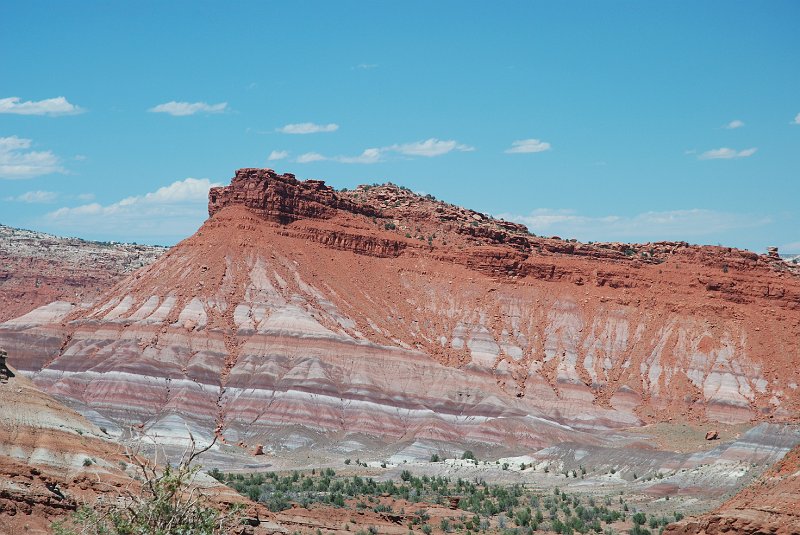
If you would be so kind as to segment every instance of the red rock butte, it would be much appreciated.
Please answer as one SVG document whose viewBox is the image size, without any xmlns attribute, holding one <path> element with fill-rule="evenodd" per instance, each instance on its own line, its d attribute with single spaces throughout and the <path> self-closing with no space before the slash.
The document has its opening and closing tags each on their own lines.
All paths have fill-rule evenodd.
<svg viewBox="0 0 800 535">
<path fill-rule="evenodd" d="M 561 440 L 598 441 L 595 431 L 674 419 L 736 423 L 751 421 L 797 422 L 800 405 L 800 276 L 795 268 L 775 257 L 725 247 L 693 246 L 683 242 L 586 244 L 532 235 L 524 226 L 439 201 L 389 183 L 339 192 L 316 180 L 300 181 L 268 169 L 239 169 L 229 186 L 210 189 L 209 218 L 200 229 L 152 264 L 125 278 L 89 307 L 60 301 L 0 325 L 0 345 L 7 347 L 11 362 L 44 389 L 109 429 L 136 423 L 169 438 L 187 427 L 200 437 L 217 433 L 231 444 L 278 444 L 294 448 L 329 440 L 348 443 L 415 441 L 498 444 L 521 449 L 543 446 Z"/>
</svg>

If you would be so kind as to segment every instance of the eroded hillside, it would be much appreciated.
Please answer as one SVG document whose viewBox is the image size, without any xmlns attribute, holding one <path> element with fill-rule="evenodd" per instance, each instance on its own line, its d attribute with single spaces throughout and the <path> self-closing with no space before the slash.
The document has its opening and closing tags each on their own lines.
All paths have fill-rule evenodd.
<svg viewBox="0 0 800 535">
<path fill-rule="evenodd" d="M 76 303 L 91 302 L 129 273 L 152 262 L 165 252 L 167 248 L 132 244 L 117 244 L 87 241 L 74 238 L 65 238 L 0 225 L 0 322 L 20 316 L 53 301 L 60 300 Z"/>
<path fill-rule="evenodd" d="M 134 422 L 168 437 L 185 424 L 198 435 L 218 434 L 231 444 L 273 443 L 292 448 L 313 445 L 321 439 L 353 442 L 430 440 L 539 447 L 568 439 L 596 445 L 603 440 L 593 432 L 670 419 L 732 423 L 756 421 L 793 422 L 800 407 L 800 370 L 800 279 L 794 267 L 776 257 L 728 248 L 691 246 L 685 243 L 585 244 L 530 235 L 524 227 L 417 195 L 392 185 L 338 192 L 317 181 L 301 182 L 270 170 L 241 169 L 228 187 L 210 190 L 209 218 L 196 234 L 112 288 L 87 310 L 59 302 L 0 326 L 0 339 L 16 356 L 15 364 L 47 391 L 56 394 L 112 430 Z"/>
</svg>

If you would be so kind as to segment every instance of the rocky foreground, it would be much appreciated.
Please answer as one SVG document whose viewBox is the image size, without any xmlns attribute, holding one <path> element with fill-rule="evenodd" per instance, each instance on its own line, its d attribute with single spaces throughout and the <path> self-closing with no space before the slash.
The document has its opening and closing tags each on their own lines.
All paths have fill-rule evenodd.
<svg viewBox="0 0 800 535">
<path fill-rule="evenodd" d="M 369 438 L 392 442 L 426 440 L 453 443 L 513 444 L 525 451 L 568 439 L 598 444 L 597 431 L 671 419 L 730 423 L 798 420 L 800 369 L 793 365 L 800 351 L 800 278 L 792 266 L 775 257 L 720 247 L 698 247 L 681 243 L 588 245 L 531 236 L 524 227 L 416 195 L 395 186 L 363 187 L 351 192 L 337 192 L 318 181 L 301 182 L 268 170 L 242 169 L 228 187 L 210 190 L 209 218 L 197 233 L 112 288 L 89 308 L 59 301 L 0 325 L 0 341 L 14 357 L 12 363 L 48 392 L 54 393 L 110 431 L 132 423 L 169 436 L 186 427 L 209 440 L 215 433 L 231 444 L 268 444 L 291 448 L 312 445 L 322 437 L 351 442 L 355 449 Z"/>
<path fill-rule="evenodd" d="M 98 511 L 105 511 L 108 506 L 131 495 L 140 495 L 141 472 L 132 455 L 137 455 L 139 442 L 129 440 L 125 444 L 112 440 L 105 430 L 92 424 L 83 417 L 37 389 L 28 379 L 6 365 L 6 353 L 0 350 L 0 534 L 52 534 L 52 522 L 68 520 L 81 506 L 88 506 Z M 261 535 L 275 532 L 276 525 L 270 521 L 269 512 L 201 473 L 193 481 L 193 487 L 222 510 L 235 503 L 244 506 L 242 513 L 249 521 L 248 535 Z"/>
</svg>

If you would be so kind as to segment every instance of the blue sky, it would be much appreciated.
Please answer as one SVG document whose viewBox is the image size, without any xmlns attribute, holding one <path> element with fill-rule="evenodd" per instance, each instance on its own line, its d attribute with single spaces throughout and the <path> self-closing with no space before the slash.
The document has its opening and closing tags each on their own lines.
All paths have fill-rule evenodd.
<svg viewBox="0 0 800 535">
<path fill-rule="evenodd" d="M 227 183 L 236 168 L 258 166 L 323 180 L 338 188 L 388 180 L 460 205 L 527 223 L 534 233 L 590 240 L 652 241 L 665 239 L 736 246 L 760 251 L 777 244 L 785 252 L 800 252 L 800 39 L 798 2 L 308 2 L 6 2 L 0 3 L 0 223 L 92 239 L 172 244 L 193 232 L 204 220 L 208 184 Z"/>
</svg>

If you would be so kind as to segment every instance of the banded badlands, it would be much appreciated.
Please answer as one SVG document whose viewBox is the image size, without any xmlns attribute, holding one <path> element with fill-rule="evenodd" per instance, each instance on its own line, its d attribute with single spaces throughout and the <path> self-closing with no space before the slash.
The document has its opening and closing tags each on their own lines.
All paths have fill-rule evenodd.
<svg viewBox="0 0 800 535">
<path fill-rule="evenodd" d="M 113 438 L 126 444 L 134 433 L 144 433 L 181 452 L 190 432 L 202 445 L 218 439 L 203 465 L 238 470 L 283 470 L 338 465 L 351 455 L 373 460 L 366 472 L 385 478 L 399 477 L 400 471 L 609 494 L 630 493 L 655 514 L 676 506 L 689 513 L 715 512 L 668 527 L 675 533 L 757 532 L 796 533 L 794 458 L 755 478 L 800 443 L 800 369 L 800 267 L 776 255 L 680 242 L 587 244 L 532 235 L 524 226 L 422 196 L 390 183 L 339 192 L 316 180 L 300 181 L 268 169 L 239 169 L 229 186 L 210 189 L 207 222 L 193 235 L 167 251 L 137 247 L 107 254 L 99 265 L 89 260 L 104 243 L 74 250 L 68 242 L 56 255 L 19 234 L 3 243 L 8 255 L 5 280 L 24 288 L 22 300 L 10 295 L 0 340 L 16 370 L 14 406 L 46 406 L 38 415 L 58 425 L 13 423 L 34 409 L 6 414 L 13 434 L 1 442 L 9 467 L 0 516 L 34 519 L 34 528 L 73 509 L 87 471 L 104 469 L 101 479 L 119 483 L 127 476 L 113 469 Z M 49 497 L 39 504 L 36 484 L 21 482 L 42 456 L 58 469 L 49 476 L 77 492 L 66 510 Z M 328 514 L 322 509 L 281 517 L 269 529 L 325 527 Z M 468 447 L 499 464 L 480 466 L 464 462 L 428 463 L 430 455 L 457 456 Z M 75 466 L 80 454 L 107 459 L 91 470 Z M 769 490 L 777 505 L 765 513 L 761 488 Z M 57 438 L 66 452 L 48 452 L 49 445 Z M 729 496 L 754 479 L 754 485 L 723 504 Z M 587 472 L 573 482 L 562 475 Z M 42 286 L 41 267 L 52 277 Z"/>
<path fill-rule="evenodd" d="M 663 421 L 738 423 L 763 421 L 797 423 L 800 406 L 800 370 L 791 364 L 800 358 L 800 279 L 797 267 L 773 256 L 728 248 L 673 243 L 593 244 L 532 236 L 524 226 L 424 197 L 390 184 L 339 192 L 314 179 L 303 182 L 267 169 L 239 169 L 228 187 L 210 189 L 208 221 L 192 236 L 112 287 L 91 305 L 59 300 L 0 325 L 0 340 L 14 365 L 43 389 L 116 434 L 132 423 L 180 443 L 186 428 L 208 441 L 216 434 L 229 444 L 298 448 L 324 440 L 339 443 L 425 443 L 503 445 L 525 451 L 568 440 L 600 445 L 600 432 Z"/>
<path fill-rule="evenodd" d="M 85 505 L 103 511 L 119 500 L 140 493 L 141 472 L 131 456 L 140 450 L 129 442 L 124 446 L 111 438 L 105 430 L 92 424 L 85 418 L 35 387 L 27 378 L 6 366 L 6 355 L 0 351 L 0 534 L 48 534 L 53 532 L 53 522 L 65 520 Z M 245 516 L 256 529 L 249 529 L 249 535 L 261 535 L 275 532 L 275 526 L 265 508 L 251 502 L 203 473 L 191 480 L 193 489 L 208 497 L 211 504 L 223 510 L 233 504 L 241 504 Z M 148 444 L 146 439 L 132 444 Z"/>
<path fill-rule="evenodd" d="M 690 246 L 682 243 L 588 245 L 531 236 L 524 227 L 422 197 L 392 185 L 337 192 L 320 181 L 301 182 L 270 170 L 241 169 L 228 187 L 211 189 L 208 220 L 195 234 L 112 288 L 90 307 L 58 301 L 0 325 L 0 341 L 13 357 L 12 362 L 47 392 L 57 395 L 110 429 L 134 422 L 165 432 L 181 421 L 207 440 L 216 432 L 232 443 L 268 442 L 289 426 L 297 427 L 285 444 L 310 442 L 316 434 L 343 437 L 352 434 L 373 435 L 386 440 L 428 439 L 448 442 L 515 443 L 527 449 L 582 435 L 592 443 L 595 430 L 634 426 L 670 418 L 737 423 L 762 420 L 796 422 L 800 400 L 800 370 L 790 364 L 800 356 L 800 279 L 795 268 L 777 258 L 727 248 Z"/>
</svg>

